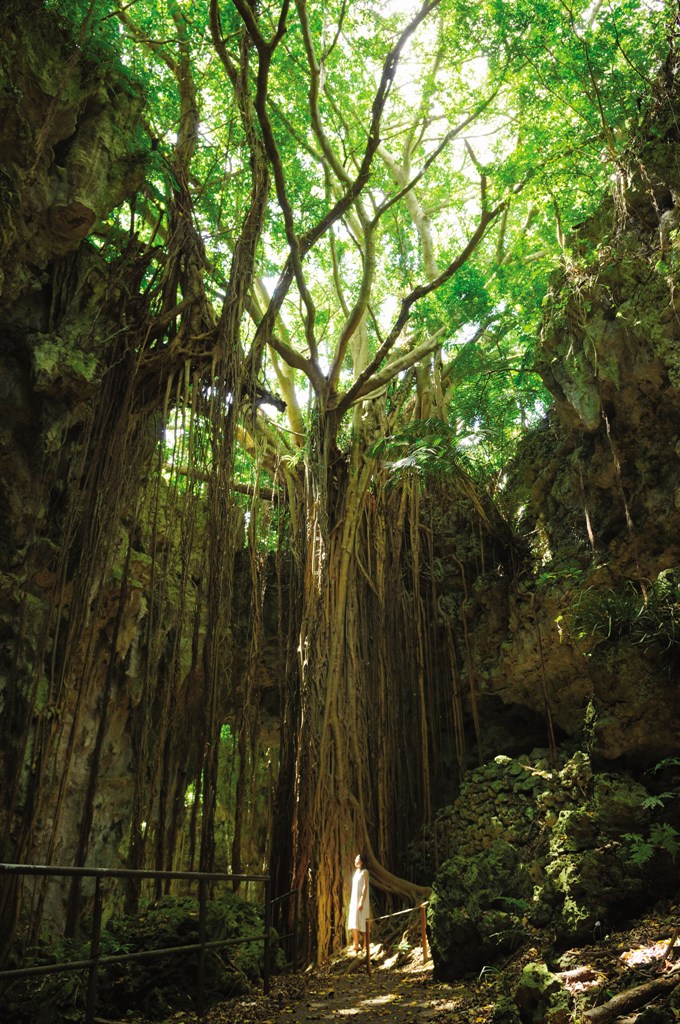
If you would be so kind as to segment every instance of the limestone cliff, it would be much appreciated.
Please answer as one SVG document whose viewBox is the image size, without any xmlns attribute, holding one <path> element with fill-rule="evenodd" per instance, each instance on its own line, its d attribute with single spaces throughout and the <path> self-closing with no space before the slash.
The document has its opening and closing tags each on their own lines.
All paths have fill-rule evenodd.
<svg viewBox="0 0 680 1024">
<path fill-rule="evenodd" d="M 102 71 L 95 50 L 86 48 L 40 3 L 5 5 L 0 52 L 0 383 L 4 411 L 0 427 L 0 703 L 3 723 L 0 761 L 4 798 L 0 815 L 3 859 L 72 859 L 86 818 L 83 797 L 91 785 L 93 752 L 99 749 L 102 777 L 111 781 L 110 792 L 95 800 L 93 844 L 106 862 L 119 844 L 129 812 L 135 775 L 128 716 L 136 698 L 124 686 L 138 621 L 145 610 L 143 559 L 137 557 L 125 601 L 119 601 L 123 523 L 115 530 L 116 541 L 94 554 L 98 526 L 108 517 L 94 496 L 106 497 L 108 486 L 93 478 L 96 448 L 101 449 L 116 420 L 102 416 L 113 390 L 125 404 L 113 366 L 120 361 L 126 309 L 120 300 L 121 266 L 134 265 L 135 251 L 116 261 L 85 240 L 97 221 L 135 192 L 144 177 L 145 151 L 138 125 L 144 96 L 119 67 Z M 81 561 L 86 561 L 90 595 L 82 604 L 76 594 L 75 572 Z M 120 663 L 114 679 L 105 650 L 115 632 Z M 131 465 L 128 484 L 115 484 L 123 503 L 140 484 Z M 66 674 L 64 651 L 78 643 L 81 651 Z M 106 696 L 112 696 L 110 714 L 102 714 Z"/>
<path fill-rule="evenodd" d="M 169 487 L 158 457 L 173 361 L 157 358 L 148 374 L 139 360 L 148 336 L 150 290 L 142 285 L 152 252 L 134 234 L 111 237 L 105 220 L 114 208 L 135 199 L 153 149 L 141 128 L 145 98 L 142 89 L 91 35 L 74 38 L 72 29 L 37 1 L 6 6 L 0 50 L 0 379 L 4 408 L 0 429 L 0 775 L 4 785 L 0 810 L 0 860 L 31 863 L 172 864 L 189 784 L 200 776 L 206 701 L 199 640 L 207 628 L 197 598 L 205 582 L 205 519 L 200 480 L 190 488 Z M 47 893 L 46 913 L 62 926 L 68 893 L 56 886 Z M 264 664 L 250 671 L 259 688 L 271 690 L 274 669 Z M 221 721 L 240 698 L 228 688 L 226 671 Z M 0 919 L 14 921 L 9 890 L 0 901 Z M 177 844 L 178 864 L 189 860 L 193 840 Z M 239 588 L 247 596 L 247 565 Z"/>
<path fill-rule="evenodd" d="M 657 83 L 647 115 L 627 150 L 614 197 L 580 231 L 565 254 L 565 271 L 553 281 L 546 308 L 538 367 L 555 400 L 545 422 L 527 438 L 512 470 L 505 501 L 531 551 L 506 591 L 506 623 L 498 622 L 498 612 L 485 606 L 485 588 L 480 583 L 478 651 L 492 639 L 500 655 L 484 674 L 486 690 L 508 705 L 522 705 L 551 716 L 559 735 L 575 736 L 585 727 L 598 755 L 609 760 L 624 757 L 645 761 L 677 752 L 680 739 L 680 707 L 675 696 L 678 664 L 673 618 L 679 600 L 675 573 L 680 557 L 680 244 L 677 200 L 680 194 L 679 92 L 672 58 Z"/>
<path fill-rule="evenodd" d="M 109 248 L 97 222 L 139 189 L 147 150 L 139 130 L 143 95 L 120 67 L 110 67 L 35 3 L 9 5 L 0 51 L 0 381 L 5 412 L 0 425 L 0 771 L 5 802 L 0 810 L 1 858 L 107 864 L 123 856 L 143 858 L 135 846 L 155 834 L 157 859 L 162 861 L 184 816 L 188 782 L 198 770 L 204 696 L 202 667 L 195 653 L 206 623 L 194 614 L 205 578 L 200 499 L 179 503 L 159 470 L 158 451 L 170 373 L 137 373 L 145 328 L 147 252 L 133 234 Z M 498 507 L 488 512 L 484 535 L 468 506 L 442 506 L 433 493 L 426 498 L 434 556 L 426 570 L 436 579 L 439 641 L 460 673 L 449 685 L 466 709 L 456 738 L 437 725 L 436 801 L 452 796 L 455 741 L 467 736 L 467 762 L 578 736 L 597 758 L 651 761 L 679 751 L 680 739 L 674 611 L 679 606 L 680 520 L 680 257 L 676 197 L 680 196 L 679 90 L 670 63 L 621 170 L 618 195 L 581 229 L 547 303 L 539 368 L 556 401 L 541 427 L 526 438 Z M 266 606 L 260 662 L 247 667 L 255 689 L 267 689 L 276 713 L 276 673 L 296 658 L 296 639 L 283 611 Z M 233 658 L 234 704 L 246 654 Z M 248 607 L 245 573 L 241 607 Z"/>
</svg>

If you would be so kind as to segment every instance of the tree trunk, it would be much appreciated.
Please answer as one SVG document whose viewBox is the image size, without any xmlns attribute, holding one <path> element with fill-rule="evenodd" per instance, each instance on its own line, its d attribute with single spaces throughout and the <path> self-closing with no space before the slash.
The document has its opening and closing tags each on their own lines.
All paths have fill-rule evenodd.
<svg viewBox="0 0 680 1024">
<path fill-rule="evenodd" d="M 396 690 L 403 687 L 403 665 L 389 648 L 398 649 L 409 638 L 395 634 L 396 617 L 389 605 L 401 596 L 385 590 L 387 546 L 380 532 L 374 532 L 376 516 L 367 514 L 373 502 L 368 490 L 376 463 L 364 457 L 357 442 L 346 459 L 321 437 L 316 460 L 310 459 L 305 468 L 304 513 L 302 614 L 298 642 L 299 696 L 289 692 L 285 717 L 295 713 L 295 744 L 283 749 L 278 806 L 279 815 L 284 811 L 286 785 L 293 784 L 292 825 L 291 888 L 301 893 L 308 954 L 321 960 L 344 943 L 346 895 L 357 851 L 367 856 L 374 885 L 415 902 L 425 891 L 384 869 L 375 852 L 394 863 L 394 804 L 402 798 L 392 773 L 406 742 L 403 731 L 389 725 L 390 713 L 403 706 L 404 693 L 396 700 Z M 285 883 L 278 870 L 285 853 L 281 844 L 274 854 L 274 872 L 282 889 Z M 379 638 L 371 627 L 379 619 L 390 627 Z M 395 510 L 393 501 L 377 518 Z M 427 797 L 420 786 L 417 800 Z"/>
</svg>

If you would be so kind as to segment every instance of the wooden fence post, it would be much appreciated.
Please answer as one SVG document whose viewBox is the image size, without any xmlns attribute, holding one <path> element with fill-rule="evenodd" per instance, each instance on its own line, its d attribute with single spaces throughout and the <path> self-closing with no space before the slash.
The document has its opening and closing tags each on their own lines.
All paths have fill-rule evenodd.
<svg viewBox="0 0 680 1024">
<path fill-rule="evenodd" d="M 429 955 L 427 939 L 426 922 L 426 904 L 421 904 L 420 910 L 421 935 L 423 954 L 423 963 L 427 962 Z"/>
</svg>

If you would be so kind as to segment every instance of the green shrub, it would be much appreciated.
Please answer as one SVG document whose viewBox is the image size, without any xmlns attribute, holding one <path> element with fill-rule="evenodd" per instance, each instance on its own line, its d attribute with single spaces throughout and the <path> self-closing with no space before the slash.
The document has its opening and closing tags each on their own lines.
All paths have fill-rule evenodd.
<svg viewBox="0 0 680 1024">
<path fill-rule="evenodd" d="M 142 960 L 100 965 L 98 980 L 97 1010 L 101 1016 L 120 1017 L 133 1010 L 149 1019 L 163 1019 L 175 1010 L 196 1008 L 199 951 L 187 951 Z M 235 938 L 257 937 L 257 941 L 206 950 L 204 999 L 206 1007 L 226 998 L 248 992 L 262 977 L 264 928 L 262 909 L 228 893 L 206 903 L 206 937 L 209 942 Z M 124 952 L 138 952 L 199 943 L 199 902 L 196 898 L 167 896 L 149 904 L 137 916 L 110 920 L 102 931 L 100 954 L 102 958 Z M 82 1020 L 87 980 L 84 971 L 76 971 L 12 984 L 3 994 L 3 1024 L 64 1024 Z M 41 949 L 24 965 L 88 959 L 89 944 L 61 940 Z M 276 932 L 271 931 L 272 948 L 275 952 L 275 966 L 280 966 Z"/>
</svg>

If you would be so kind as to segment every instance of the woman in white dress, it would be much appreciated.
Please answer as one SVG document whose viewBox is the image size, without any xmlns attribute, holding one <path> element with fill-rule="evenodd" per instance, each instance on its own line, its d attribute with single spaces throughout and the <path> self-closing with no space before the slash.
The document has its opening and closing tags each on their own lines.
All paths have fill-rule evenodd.
<svg viewBox="0 0 680 1024">
<path fill-rule="evenodd" d="M 370 916 L 369 873 L 365 865 L 365 861 L 362 855 L 358 854 L 355 859 L 355 871 L 353 877 L 348 919 L 348 928 L 351 932 L 353 937 L 353 951 L 359 951 L 359 933 L 361 933 L 365 943 L 366 922 Z"/>
</svg>

